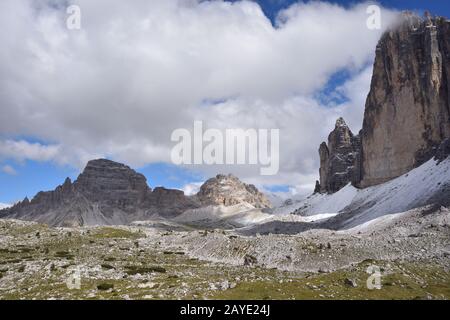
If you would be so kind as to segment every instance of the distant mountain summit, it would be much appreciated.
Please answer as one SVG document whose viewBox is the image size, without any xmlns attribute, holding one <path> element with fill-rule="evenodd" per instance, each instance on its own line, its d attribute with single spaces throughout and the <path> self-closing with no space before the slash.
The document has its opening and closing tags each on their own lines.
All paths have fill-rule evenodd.
<svg viewBox="0 0 450 320">
<path fill-rule="evenodd" d="M 89 201 L 97 203 L 106 211 L 111 211 L 112 208 L 119 208 L 124 211 L 131 213 L 144 204 L 151 195 L 152 191 L 148 186 L 146 179 L 143 175 L 136 172 L 127 166 L 116 162 L 104 159 L 93 160 L 88 162 L 84 170 L 75 182 L 73 188 L 82 194 Z M 70 187 L 70 182 L 66 181 L 67 185 L 68 190 Z"/>
<path fill-rule="evenodd" d="M 143 220 L 155 215 L 166 217 L 173 217 L 189 209 L 198 207 L 197 203 L 188 197 L 180 190 L 172 190 L 159 187 L 153 190 L 149 188 L 145 177 L 127 166 L 116 162 L 104 159 L 89 161 L 85 168 L 73 184 L 69 178 L 53 191 L 45 192 L 39 192 L 31 201 L 26 198 L 12 207 L 1 211 L 0 218 L 12 218 L 35 221 L 55 226 L 105 225 L 114 224 L 127 224 L 136 220 Z"/>
<path fill-rule="evenodd" d="M 270 202 L 263 193 L 259 192 L 257 188 L 253 185 L 243 183 L 236 177 L 230 174 L 226 175 L 221 174 L 208 180 L 201 186 L 200 190 L 196 196 L 199 201 L 203 206 L 214 205 L 232 206 L 244 202 L 251 205 L 256 208 L 268 208 L 272 206 Z"/>
<path fill-rule="evenodd" d="M 192 196 L 186 196 L 183 191 L 158 187 L 152 190 L 148 185 L 145 176 L 137 172 L 126 165 L 105 159 L 96 159 L 88 162 L 84 170 L 73 183 L 68 177 L 62 185 L 51 191 L 38 193 L 31 201 L 27 198 L 11 207 L 0 211 L 0 218 L 8 218 L 35 221 L 53 226 L 111 225 L 128 224 L 134 221 L 143 220 L 148 220 L 155 217 L 173 218 L 188 210 L 202 207 L 223 205 L 228 206 L 236 204 L 245 203 L 258 208 L 265 208 L 270 206 L 270 202 L 254 186 L 243 183 L 237 178 L 233 176 L 220 175 L 207 181 L 201 188 L 199 194 Z"/>
</svg>

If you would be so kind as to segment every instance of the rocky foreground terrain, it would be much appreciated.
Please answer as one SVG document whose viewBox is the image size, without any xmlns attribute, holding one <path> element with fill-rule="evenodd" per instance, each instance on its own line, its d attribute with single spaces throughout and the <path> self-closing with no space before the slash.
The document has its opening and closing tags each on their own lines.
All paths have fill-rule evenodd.
<svg viewBox="0 0 450 320">
<path fill-rule="evenodd" d="M 245 236 L 245 228 L 228 231 L 197 229 L 179 224 L 176 232 L 172 223 L 164 221 L 137 223 L 132 226 L 115 226 L 70 228 L 50 227 L 37 223 L 14 220 L 0 220 L 0 299 L 214 299 L 218 298 L 237 299 L 361 299 L 450 299 L 450 210 L 444 207 L 432 212 L 426 207 L 399 214 L 382 217 L 364 225 L 344 231 L 312 230 L 293 235 L 275 234 Z M 381 288 L 369 290 L 366 284 L 370 276 L 366 269 L 379 267 Z M 75 279 L 80 279 L 80 288 L 74 288 Z"/>
<path fill-rule="evenodd" d="M 264 206 L 265 198 L 252 187 L 241 183 L 233 177 L 221 175 L 209 181 L 200 192 L 188 200 L 198 204 L 202 198 L 207 205 L 190 209 L 172 218 L 158 214 L 141 215 L 145 219 L 124 225 L 89 225 L 68 227 L 16 220 L 9 217 L 0 220 L 0 299 L 294 299 L 450 299 L 450 212 L 449 205 L 450 157 L 441 160 L 439 156 L 402 176 L 380 185 L 358 190 L 349 184 L 334 194 L 314 194 L 299 202 L 295 201 L 278 208 L 269 209 Z M 379 270 L 380 289 L 369 289 L 367 283 L 372 284 L 374 277 L 368 271 Z M 115 164 L 111 171 L 105 170 L 102 174 L 112 180 L 118 180 Z M 42 204 L 33 199 L 31 203 Z"/>
<path fill-rule="evenodd" d="M 148 186 L 146 178 L 141 174 L 123 164 L 106 159 L 98 159 L 89 161 L 84 169 L 74 182 L 67 178 L 65 182 L 52 191 L 40 192 L 30 200 L 26 198 L 11 207 L 0 207 L 0 218 L 7 218 L 34 221 L 52 226 L 71 227 L 91 225 L 125 225 L 138 220 L 145 220 L 157 217 L 172 219 L 187 211 L 212 206 L 230 206 L 243 203 L 255 208 L 267 208 L 271 206 L 270 201 L 254 185 L 242 183 L 237 177 L 230 175 L 219 175 L 206 181 L 195 195 L 187 196 L 180 190 L 157 187 L 152 189 Z"/>
</svg>

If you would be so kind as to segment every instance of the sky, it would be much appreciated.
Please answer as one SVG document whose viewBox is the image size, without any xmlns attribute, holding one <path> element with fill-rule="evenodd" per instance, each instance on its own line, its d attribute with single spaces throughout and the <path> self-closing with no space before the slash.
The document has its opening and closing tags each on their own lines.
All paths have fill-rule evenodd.
<svg viewBox="0 0 450 320">
<path fill-rule="evenodd" d="M 375 2 L 386 8 L 398 10 L 412 10 L 418 12 L 423 12 L 424 10 L 428 10 L 434 14 L 449 17 L 450 15 L 450 4 L 448 1 L 434 0 L 380 0 Z M 264 12 L 271 20 L 275 20 L 278 12 L 283 9 L 296 2 L 292 0 L 260 0 L 262 1 L 255 1 L 260 4 Z M 346 7 L 352 6 L 352 5 L 362 1 L 350 0 L 331 0 L 327 2 L 340 5 Z"/>
<path fill-rule="evenodd" d="M 399 10 L 412 10 L 422 13 L 425 8 L 438 15 L 450 16 L 450 6 L 447 1 L 381 1 L 381 30 L 370 30 L 366 25 L 367 7 L 374 2 L 356 1 L 290 1 L 276 0 L 254 1 L 140 0 L 78 0 L 64 2 L 53 0 L 1 0 L 0 5 L 0 144 L 0 203 L 13 203 L 26 197 L 32 198 L 38 191 L 53 189 L 68 177 L 75 180 L 88 160 L 103 157 L 125 163 L 145 175 L 151 187 L 162 186 L 181 189 L 190 194 L 196 191 L 202 182 L 218 173 L 233 173 L 246 182 L 253 183 L 263 190 L 290 194 L 311 192 L 318 177 L 318 147 L 332 129 L 337 118 L 343 116 L 355 134 L 361 126 L 365 100 L 369 89 L 375 46 L 383 31 L 395 22 Z M 232 128 L 280 129 L 280 171 L 274 176 L 262 176 L 255 165 L 173 165 L 170 156 L 174 144 L 170 134 L 177 128 L 191 129 L 195 121 L 203 121 L 206 127 L 224 130 Z M 68 15 L 66 9 L 69 4 L 77 4 L 81 10 L 81 30 L 69 30 L 66 25 Z"/>
</svg>

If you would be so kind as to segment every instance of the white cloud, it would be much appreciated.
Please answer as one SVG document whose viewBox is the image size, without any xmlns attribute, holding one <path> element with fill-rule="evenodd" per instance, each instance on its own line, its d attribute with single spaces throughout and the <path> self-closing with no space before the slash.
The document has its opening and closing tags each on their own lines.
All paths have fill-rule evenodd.
<svg viewBox="0 0 450 320">
<path fill-rule="evenodd" d="M 7 208 L 11 206 L 10 204 L 0 203 L 0 210 L 3 209 Z"/>
<path fill-rule="evenodd" d="M 200 189 L 200 188 L 203 183 L 204 182 L 196 182 L 192 183 L 189 183 L 183 186 L 181 190 L 186 194 L 184 195 L 193 195 L 197 193 Z"/>
<path fill-rule="evenodd" d="M 82 30 L 72 31 L 65 28 L 66 12 L 61 3 L 48 0 L 2 0 L 0 4 L 0 29 L 9 31 L 1 33 L 0 72 L 0 137 L 30 136 L 54 143 L 47 145 L 0 139 L 0 156 L 72 164 L 78 166 L 90 158 L 105 156 L 139 166 L 152 162 L 169 161 L 172 144 L 169 137 L 173 129 L 191 127 L 194 120 L 202 120 L 210 127 L 281 128 L 281 173 L 273 177 L 260 178 L 257 169 L 233 167 L 222 168 L 196 167 L 213 175 L 219 170 L 237 173 L 248 181 L 261 184 L 284 183 L 296 184 L 311 183 L 317 176 L 317 145 L 327 136 L 337 116 L 346 113 L 354 124 L 361 117 L 365 96 L 368 91 L 367 82 L 358 86 L 343 86 L 342 92 L 350 98 L 350 102 L 330 108 L 312 98 L 334 72 L 346 68 L 356 75 L 354 80 L 366 77 L 370 70 L 358 73 L 373 57 L 376 43 L 382 31 L 369 30 L 366 26 L 366 3 L 348 9 L 325 3 L 313 2 L 295 4 L 281 14 L 274 28 L 256 3 L 247 1 L 231 3 L 219 1 L 145 0 L 76 0 L 82 11 Z M 383 9 L 384 28 L 393 20 L 394 13 Z M 205 106 L 205 101 L 226 101 L 217 105 Z"/>
<path fill-rule="evenodd" d="M 337 91 L 344 96 L 348 98 L 348 102 L 344 103 L 338 107 L 341 111 L 342 115 L 353 132 L 356 135 L 362 127 L 362 122 L 364 111 L 364 107 L 369 90 L 372 76 L 372 65 L 370 65 L 357 74 L 341 86 L 337 88 Z"/>
<path fill-rule="evenodd" d="M 9 175 L 16 175 L 17 173 L 15 169 L 10 165 L 6 165 L 2 166 L 1 170 L 4 174 L 5 173 Z"/>
<path fill-rule="evenodd" d="M 11 140 L 0 140 L 0 158 L 10 158 L 15 159 L 21 161 L 25 160 L 44 161 L 49 161 L 53 160 L 58 154 L 60 146 L 54 145 L 45 145 L 38 143 L 31 143 L 24 140 L 17 141 Z"/>
</svg>

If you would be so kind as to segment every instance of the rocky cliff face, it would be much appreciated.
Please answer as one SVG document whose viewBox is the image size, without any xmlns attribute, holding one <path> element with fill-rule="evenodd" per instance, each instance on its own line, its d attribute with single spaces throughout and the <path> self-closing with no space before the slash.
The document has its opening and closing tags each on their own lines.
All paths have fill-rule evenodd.
<svg viewBox="0 0 450 320">
<path fill-rule="evenodd" d="M 316 186 L 316 191 L 323 193 L 332 193 L 338 191 L 347 184 L 359 180 L 359 166 L 360 142 L 359 137 L 354 135 L 346 124 L 343 118 L 339 118 L 336 122 L 334 130 L 329 135 L 328 140 L 328 144 L 324 142 L 320 145 L 319 151 L 320 159 L 320 188 Z"/>
<path fill-rule="evenodd" d="M 142 205 L 151 194 L 152 190 L 148 187 L 146 179 L 143 175 L 136 172 L 127 166 L 119 163 L 104 159 L 89 161 L 87 165 L 74 184 L 74 189 L 81 194 L 88 200 L 97 203 L 103 211 L 109 212 L 114 208 L 119 208 L 126 212 L 135 212 L 137 208 L 142 207 Z"/>
<path fill-rule="evenodd" d="M 172 218 L 179 215 L 187 210 L 196 208 L 200 206 L 196 200 L 191 197 L 185 196 L 184 192 L 180 190 L 172 189 L 167 189 L 163 187 L 158 187 L 153 190 L 150 196 L 146 198 L 146 201 L 144 205 L 145 208 L 152 208 L 151 210 L 158 213 L 158 215 L 168 218 Z"/>
<path fill-rule="evenodd" d="M 257 208 L 267 208 L 271 207 L 270 201 L 266 197 L 265 195 L 258 191 L 254 185 L 242 183 L 237 177 L 230 175 L 217 175 L 217 176 L 208 180 L 201 186 L 200 190 L 196 196 L 200 203 L 205 206 L 210 205 L 220 205 L 229 206 L 245 202 Z"/>
<path fill-rule="evenodd" d="M 30 201 L 26 199 L 12 207 L 2 211 L 0 215 L 3 218 L 14 218 L 41 222 L 56 226 L 102 225 L 115 224 L 126 224 L 136 220 L 146 219 L 153 215 L 157 215 L 165 217 L 172 217 L 182 213 L 186 210 L 198 207 L 197 203 L 184 195 L 183 191 L 158 188 L 152 191 L 148 186 L 145 177 L 125 165 L 104 159 L 90 161 L 74 183 L 68 179 L 53 191 L 39 193 Z"/>
<path fill-rule="evenodd" d="M 343 121 L 339 119 L 334 130 L 328 138 L 328 144 L 322 143 L 319 150 L 320 158 L 320 188 L 316 186 L 315 191 L 332 193 L 337 191 L 350 181 L 357 187 L 366 187 L 382 183 L 397 177 L 422 164 L 436 155 L 440 159 L 446 155 L 447 145 L 442 143 L 450 137 L 450 21 L 444 18 L 432 18 L 428 15 L 423 19 L 415 15 L 404 13 L 399 24 L 393 29 L 383 35 L 377 47 L 371 86 L 366 103 L 362 129 L 358 136 L 354 136 L 346 125 L 342 125 Z"/>
<path fill-rule="evenodd" d="M 386 32 L 378 44 L 370 92 L 367 99 L 361 136 L 362 144 L 362 178 L 358 186 L 365 187 L 381 183 L 401 175 L 418 166 L 429 159 L 434 155 L 439 144 L 450 135 L 450 21 L 444 18 L 432 18 L 428 15 L 423 19 L 411 14 L 404 14 L 400 25 L 394 30 Z"/>
</svg>

